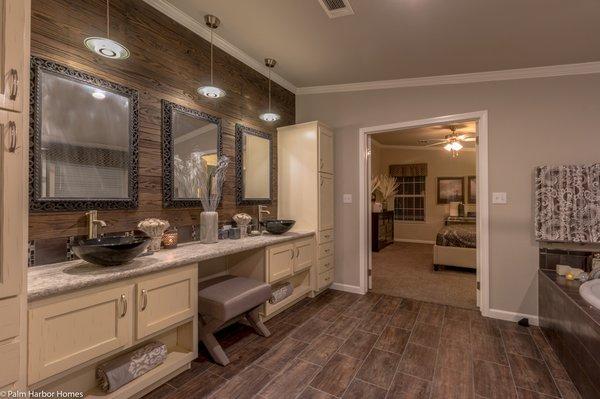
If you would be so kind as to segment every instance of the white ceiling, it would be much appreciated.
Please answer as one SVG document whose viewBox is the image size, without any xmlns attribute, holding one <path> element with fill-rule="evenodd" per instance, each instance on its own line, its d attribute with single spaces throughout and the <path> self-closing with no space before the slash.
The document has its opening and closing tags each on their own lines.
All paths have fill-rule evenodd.
<svg viewBox="0 0 600 399">
<path fill-rule="evenodd" d="M 371 138 L 382 145 L 418 147 L 424 147 L 426 144 L 421 143 L 420 140 L 425 140 L 444 139 L 450 132 L 450 125 L 445 124 L 443 125 L 427 126 L 375 134 Z M 466 134 L 470 136 L 476 136 L 476 123 L 473 121 L 453 124 L 456 129 L 456 134 Z M 464 148 L 475 148 L 475 142 L 463 142 Z"/>
<path fill-rule="evenodd" d="M 255 60 L 272 57 L 278 60 L 276 72 L 297 87 L 315 86 L 479 72 L 600 61 L 600 0 L 349 0 L 356 15 L 332 19 L 328 18 L 317 0 L 163 0 L 202 24 L 205 13 L 216 14 L 223 22 L 217 34 Z"/>
</svg>

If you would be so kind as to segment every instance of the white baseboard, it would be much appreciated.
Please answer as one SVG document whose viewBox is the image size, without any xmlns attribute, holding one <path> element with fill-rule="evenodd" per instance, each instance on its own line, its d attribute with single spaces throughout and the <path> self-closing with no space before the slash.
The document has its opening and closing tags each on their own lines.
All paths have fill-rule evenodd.
<svg viewBox="0 0 600 399">
<path fill-rule="evenodd" d="M 495 309 L 489 309 L 483 316 L 509 321 L 516 322 L 522 318 L 528 318 L 531 325 L 539 326 L 539 317 L 536 315 L 524 314 Z"/>
<path fill-rule="evenodd" d="M 425 244 L 429 244 L 434 245 L 435 243 L 435 241 L 422 240 L 410 239 L 401 239 L 395 238 L 394 241 L 397 242 L 416 243 Z"/>
<path fill-rule="evenodd" d="M 333 283 L 331 286 L 331 289 L 347 292 L 359 294 L 363 295 L 366 293 L 362 291 L 361 287 L 357 286 L 350 285 L 337 283 Z"/>
</svg>

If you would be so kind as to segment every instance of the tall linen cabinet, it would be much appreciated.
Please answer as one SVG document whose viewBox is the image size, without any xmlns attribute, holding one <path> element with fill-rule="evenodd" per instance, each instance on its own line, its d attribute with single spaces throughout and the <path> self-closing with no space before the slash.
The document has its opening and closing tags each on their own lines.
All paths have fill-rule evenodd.
<svg viewBox="0 0 600 399">
<path fill-rule="evenodd" d="M 313 121 L 279 128 L 277 137 L 278 157 L 278 217 L 282 219 L 291 219 L 296 220 L 294 231 L 311 230 L 316 231 L 317 241 L 315 252 L 316 265 L 313 270 L 312 285 L 317 292 L 329 287 L 333 283 L 334 271 L 334 191 L 333 131 L 318 121 Z"/>
</svg>

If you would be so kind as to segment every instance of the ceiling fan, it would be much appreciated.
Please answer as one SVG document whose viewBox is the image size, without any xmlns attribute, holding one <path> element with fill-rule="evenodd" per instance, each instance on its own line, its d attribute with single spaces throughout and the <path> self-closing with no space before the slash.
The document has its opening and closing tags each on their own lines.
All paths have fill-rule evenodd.
<svg viewBox="0 0 600 399">
<path fill-rule="evenodd" d="M 436 146 L 443 145 L 445 150 L 451 152 L 453 157 L 458 157 L 458 152 L 464 147 L 462 143 L 467 142 L 473 142 L 477 140 L 476 136 L 469 135 L 470 133 L 463 134 L 456 132 L 456 126 L 449 126 L 448 128 L 451 132 L 442 139 L 435 139 L 419 140 L 419 144 L 426 144 L 425 147 L 432 147 Z"/>
</svg>

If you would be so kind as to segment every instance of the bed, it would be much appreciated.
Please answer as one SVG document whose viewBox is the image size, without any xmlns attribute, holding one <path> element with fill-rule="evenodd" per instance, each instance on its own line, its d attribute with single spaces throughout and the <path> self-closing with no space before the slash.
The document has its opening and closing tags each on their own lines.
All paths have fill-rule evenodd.
<svg viewBox="0 0 600 399">
<path fill-rule="evenodd" d="M 438 232 L 433 250 L 433 266 L 436 271 L 445 266 L 450 266 L 476 269 L 477 265 L 476 253 L 476 243 L 477 239 L 476 232 L 476 225 L 473 223 L 452 223 L 444 226 Z"/>
</svg>

